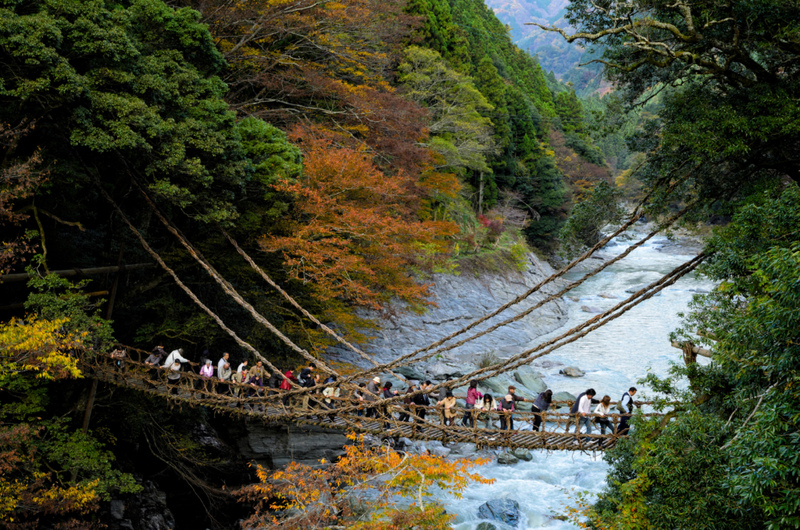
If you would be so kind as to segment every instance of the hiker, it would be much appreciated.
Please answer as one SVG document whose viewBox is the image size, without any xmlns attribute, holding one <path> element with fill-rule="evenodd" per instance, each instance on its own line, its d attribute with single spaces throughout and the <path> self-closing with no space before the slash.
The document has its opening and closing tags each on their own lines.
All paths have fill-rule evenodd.
<svg viewBox="0 0 800 530">
<path fill-rule="evenodd" d="M 629 424 L 630 416 L 633 412 L 634 403 L 632 398 L 637 393 L 637 389 L 634 387 L 630 387 L 628 392 L 623 394 L 617 406 L 617 409 L 620 413 L 620 422 L 617 431 L 617 435 L 627 435 L 629 428 Z"/>
<path fill-rule="evenodd" d="M 509 393 L 502 399 L 498 405 L 498 411 L 500 411 L 500 426 L 501 430 L 513 430 L 513 413 L 516 409 L 515 399 L 513 394 Z"/>
<path fill-rule="evenodd" d="M 365 416 L 368 418 L 376 416 L 377 409 L 371 404 L 376 401 L 381 393 L 380 388 L 380 378 L 376 375 L 366 387 L 366 392 L 364 395 L 364 400 L 368 405 Z"/>
<path fill-rule="evenodd" d="M 492 396 L 488 393 L 483 395 L 482 400 L 475 404 L 478 411 L 478 419 L 484 421 L 484 428 L 487 429 L 495 427 L 492 422 L 492 414 L 498 409 L 498 405 Z"/>
<path fill-rule="evenodd" d="M 391 398 L 397 395 L 399 391 L 392 390 L 393 384 L 391 381 L 387 381 L 384 386 L 382 390 L 382 398 Z M 384 418 L 389 419 L 393 419 L 393 415 L 390 411 L 390 405 L 386 404 L 381 407 L 381 414 Z M 384 428 L 389 428 L 389 423 L 384 421 Z"/>
<path fill-rule="evenodd" d="M 581 398 L 590 390 L 594 393 L 594 389 L 587 389 L 587 391 L 581 393 L 577 397 L 570 410 L 570 414 L 567 419 L 565 428 L 565 432 L 569 433 L 570 426 L 574 418 L 577 425 L 578 409 Z M 599 403 L 599 401 L 592 399 L 590 404 L 595 404 Z M 580 429 L 579 423 L 576 428 L 576 434 Z"/>
<path fill-rule="evenodd" d="M 548 389 L 547 390 L 539 394 L 533 404 L 531 410 L 534 414 L 534 420 L 532 426 L 532 431 L 539 431 L 542 423 L 542 413 L 547 411 L 551 405 L 552 401 L 552 390 Z"/>
<path fill-rule="evenodd" d="M 213 377 L 214 373 L 214 369 L 212 365 L 212 361 L 210 359 L 206 359 L 205 364 L 201 368 L 199 372 L 201 376 L 205 378 L 209 378 Z"/>
<path fill-rule="evenodd" d="M 225 362 L 222 367 L 218 369 L 218 378 L 222 381 L 226 381 L 224 382 L 230 381 L 232 374 L 232 370 L 229 362 Z"/>
<path fill-rule="evenodd" d="M 221 373 L 223 368 L 226 363 L 229 363 L 229 359 L 230 355 L 229 353 L 225 352 L 217 363 L 217 374 Z M 220 379 L 222 379 L 221 376 Z"/>
<path fill-rule="evenodd" d="M 427 412 L 427 409 L 430 405 L 430 398 L 428 392 L 423 392 L 413 396 L 412 401 L 413 405 L 412 409 L 417 417 L 414 421 L 418 422 L 424 420 Z M 427 380 L 420 385 L 420 390 L 427 391 L 432 385 L 431 381 Z"/>
<path fill-rule="evenodd" d="M 163 346 L 159 345 L 153 349 L 151 354 L 144 360 L 145 365 L 149 367 L 148 374 L 152 380 L 157 381 L 158 379 L 158 368 L 161 364 L 161 363 L 167 355 L 166 351 L 164 350 Z"/>
<path fill-rule="evenodd" d="M 293 371 L 290 369 L 284 373 L 285 378 L 282 381 L 279 388 L 283 390 L 287 391 L 292 389 L 292 383 L 297 383 L 297 379 L 293 376 Z M 285 395 L 282 399 L 283 404 L 288 407 L 289 401 L 289 397 Z"/>
<path fill-rule="evenodd" d="M 580 433 L 581 426 L 585 424 L 586 430 L 586 434 L 591 434 L 592 430 L 591 417 L 590 418 L 591 411 L 592 399 L 596 394 L 594 389 L 590 388 L 576 400 L 577 407 L 576 411 L 578 415 L 577 422 L 576 434 Z"/>
<path fill-rule="evenodd" d="M 283 378 L 279 372 L 272 372 L 266 384 L 268 388 L 268 394 L 272 395 L 276 394 L 281 385 Z"/>
<path fill-rule="evenodd" d="M 246 359 L 240 363 L 237 369 L 237 373 L 239 373 L 243 371 L 244 370 L 248 370 L 248 360 Z"/>
<path fill-rule="evenodd" d="M 446 389 L 445 396 L 441 401 L 443 409 L 444 425 L 454 425 L 457 414 L 456 403 L 456 399 L 450 389 Z"/>
<path fill-rule="evenodd" d="M 362 382 L 363 383 L 359 383 L 358 388 L 354 392 L 353 396 L 354 398 L 353 402 L 357 407 L 357 416 L 363 416 L 365 412 L 364 410 L 365 396 L 365 392 L 366 384 Z"/>
<path fill-rule="evenodd" d="M 600 427 L 601 436 L 605 434 L 607 428 L 613 432 L 613 428 L 611 425 L 610 418 L 608 417 L 611 412 L 610 402 L 611 400 L 610 396 L 604 395 L 595 409 L 593 413 L 597 415 L 594 420 Z"/>
<path fill-rule="evenodd" d="M 178 348 L 180 349 L 173 350 L 167 357 L 165 361 L 163 366 L 166 368 L 171 368 L 174 362 L 178 361 L 179 363 L 185 363 L 190 361 L 182 356 L 184 352 L 183 348 Z"/>
<path fill-rule="evenodd" d="M 413 396 L 408 396 L 403 399 L 404 409 L 399 415 L 398 420 L 402 422 L 406 422 L 410 421 L 410 414 L 413 409 Z M 408 389 L 406 390 L 406 394 L 410 394 L 417 390 L 416 382 L 410 380 Z"/>
<path fill-rule="evenodd" d="M 168 367 L 167 381 L 169 388 L 169 395 L 175 394 L 176 396 L 178 393 L 178 387 L 181 377 L 181 362 L 176 360 Z"/>
<path fill-rule="evenodd" d="M 310 363 L 306 368 L 302 369 L 299 375 L 300 384 L 304 387 L 309 387 L 314 386 L 315 382 L 316 382 L 313 376 L 313 373 L 317 366 L 313 363 Z"/>
<path fill-rule="evenodd" d="M 482 399 L 482 394 L 477 389 L 478 381 L 474 380 L 470 382 L 467 394 L 465 412 L 461 422 L 462 425 L 468 427 L 474 427 L 474 418 L 473 409 L 475 409 L 475 405 L 478 400 Z"/>
<path fill-rule="evenodd" d="M 340 397 L 340 388 L 334 385 L 337 379 L 335 375 L 332 375 L 326 379 L 325 384 L 327 385 L 322 392 L 323 396 L 323 406 L 332 410 L 336 408 L 336 403 L 335 399 Z M 335 414 L 332 413 L 327 416 L 332 423 L 335 418 Z"/>
<path fill-rule="evenodd" d="M 234 384 L 230 387 L 233 395 L 238 398 L 240 395 L 242 389 L 242 385 L 246 384 L 248 380 L 248 371 L 246 367 L 239 371 L 233 374 L 231 379 Z"/>
<path fill-rule="evenodd" d="M 263 366 L 263 362 L 259 359 L 256 363 L 256 366 L 252 367 L 249 371 L 250 377 L 259 376 L 262 380 L 266 377 L 266 372 Z"/>
</svg>

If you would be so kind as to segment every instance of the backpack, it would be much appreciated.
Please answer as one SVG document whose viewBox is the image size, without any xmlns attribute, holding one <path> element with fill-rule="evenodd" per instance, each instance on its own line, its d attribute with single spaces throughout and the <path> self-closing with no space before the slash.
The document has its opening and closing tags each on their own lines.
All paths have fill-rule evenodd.
<svg viewBox="0 0 800 530">
<path fill-rule="evenodd" d="M 617 411 L 622 414 L 628 414 L 629 412 L 630 411 L 626 410 L 623 404 L 623 400 L 626 394 L 625 392 L 617 404 L 616 407 Z"/>
</svg>

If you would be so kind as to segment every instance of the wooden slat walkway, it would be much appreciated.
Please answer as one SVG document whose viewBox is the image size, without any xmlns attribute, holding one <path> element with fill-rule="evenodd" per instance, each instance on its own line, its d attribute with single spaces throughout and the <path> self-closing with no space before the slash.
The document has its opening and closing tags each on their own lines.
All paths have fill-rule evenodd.
<svg viewBox="0 0 800 530">
<path fill-rule="evenodd" d="M 480 448 L 514 448 L 579 451 L 601 451 L 614 447 L 619 437 L 614 434 L 575 434 L 572 421 L 573 432 L 564 432 L 570 414 L 551 412 L 543 414 L 543 430 L 502 430 L 497 428 L 467 427 L 460 425 L 445 425 L 441 420 L 441 407 L 427 407 L 425 421 L 418 417 L 406 422 L 400 422 L 394 414 L 409 411 L 395 404 L 388 406 L 395 413 L 374 418 L 358 415 L 350 399 L 339 399 L 346 412 L 315 406 L 322 397 L 319 393 L 311 396 L 295 395 L 289 407 L 283 404 L 281 394 L 245 397 L 233 395 L 233 391 L 238 389 L 240 394 L 250 390 L 250 386 L 204 378 L 191 372 L 181 372 L 181 384 L 173 385 L 151 377 L 151 369 L 142 363 L 128 358 L 120 361 L 103 354 L 80 362 L 86 376 L 192 406 L 203 406 L 225 414 L 235 414 L 253 418 L 269 423 L 295 423 L 370 434 L 381 437 L 407 438 L 412 440 L 473 443 Z M 531 426 L 535 414 L 516 410 L 513 415 L 515 426 Z M 502 412 L 492 412 L 492 425 L 499 422 Z M 619 414 L 612 416 L 614 427 L 619 422 Z M 456 423 L 461 421 L 463 410 L 456 416 Z M 415 412 L 421 415 L 421 407 L 416 407 Z M 303 401 L 311 404 L 303 409 Z M 476 424 L 484 424 L 484 420 L 478 420 Z"/>
</svg>

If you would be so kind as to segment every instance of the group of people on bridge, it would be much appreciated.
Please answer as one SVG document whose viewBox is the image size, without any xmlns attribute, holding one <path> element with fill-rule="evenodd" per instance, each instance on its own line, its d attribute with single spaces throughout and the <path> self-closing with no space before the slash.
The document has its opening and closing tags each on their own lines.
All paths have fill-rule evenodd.
<svg viewBox="0 0 800 530">
<path fill-rule="evenodd" d="M 325 416 L 333 420 L 337 405 L 345 402 L 355 406 L 356 414 L 368 418 L 383 418 L 386 427 L 389 419 L 404 422 L 422 422 L 430 411 L 437 411 L 445 425 L 459 425 L 474 428 L 481 421 L 485 429 L 497 428 L 493 420 L 499 417 L 499 429 L 514 430 L 514 414 L 518 409 L 518 402 L 531 401 L 532 431 L 539 431 L 548 410 L 557 407 L 550 389 L 543 391 L 532 401 L 517 394 L 515 386 L 509 386 L 506 395 L 498 399 L 489 394 L 482 394 L 478 389 L 478 381 L 470 381 L 464 406 L 460 406 L 452 390 L 443 385 L 437 393 L 431 390 L 434 386 L 430 379 L 423 382 L 409 381 L 401 407 L 390 407 L 380 403 L 381 399 L 398 397 L 399 391 L 394 389 L 392 381 L 382 382 L 378 375 L 365 383 L 360 383 L 351 396 L 342 396 L 335 374 L 322 380 L 315 364 L 310 362 L 296 377 L 293 370 L 277 373 L 267 370 L 259 359 L 251 368 L 248 360 L 241 361 L 234 372 L 229 353 L 223 353 L 218 361 L 205 357 L 200 364 L 199 375 L 206 389 L 216 389 L 216 382 L 235 383 L 225 385 L 234 397 L 249 397 L 271 395 L 292 389 L 292 383 L 312 390 L 302 396 L 302 403 L 293 402 L 287 397 L 283 398 L 283 405 L 306 409 L 313 407 L 325 409 Z M 596 424 L 603 435 L 609 430 L 611 434 L 625 435 L 629 428 L 629 419 L 633 412 L 636 387 L 631 387 L 621 398 L 613 410 L 610 396 L 606 395 L 599 399 L 595 390 L 590 388 L 578 395 L 571 407 L 565 430 L 569 433 L 571 422 L 576 424 L 576 435 L 584 426 L 587 435 L 592 433 L 592 425 Z M 158 380 L 165 371 L 170 393 L 177 393 L 181 378 L 182 365 L 191 362 L 183 356 L 183 349 L 177 349 L 168 354 L 162 346 L 156 346 L 144 362 L 150 369 L 151 379 Z M 619 425 L 612 425 L 611 417 L 615 413 L 619 418 Z"/>
</svg>

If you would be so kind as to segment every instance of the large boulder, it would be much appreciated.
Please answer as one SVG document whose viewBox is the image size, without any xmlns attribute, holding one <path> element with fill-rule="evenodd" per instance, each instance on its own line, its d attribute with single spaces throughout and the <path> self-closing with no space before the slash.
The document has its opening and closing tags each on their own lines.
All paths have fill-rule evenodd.
<svg viewBox="0 0 800 530">
<path fill-rule="evenodd" d="M 502 453 L 497 456 L 497 464 L 510 465 L 518 463 L 519 459 L 511 453 Z"/>
<path fill-rule="evenodd" d="M 560 370 L 559 373 L 570 377 L 583 377 L 585 374 L 585 372 L 578 368 L 573 366 L 569 366 Z"/>
<path fill-rule="evenodd" d="M 513 527 L 518 527 L 521 515 L 520 510 L 519 503 L 512 499 L 493 499 L 480 506 L 478 510 L 478 518 L 498 521 Z"/>
<path fill-rule="evenodd" d="M 504 397 L 508 392 L 508 388 L 509 384 L 508 380 L 496 377 L 492 377 L 484 380 L 479 383 L 480 390 L 488 390 L 493 396 L 498 401 Z"/>
<path fill-rule="evenodd" d="M 463 368 L 446 363 L 442 361 L 439 361 L 428 366 L 426 371 L 430 376 L 431 379 L 442 380 L 446 380 L 460 377 L 464 375 Z"/>
<path fill-rule="evenodd" d="M 445 458 L 451 453 L 451 449 L 450 449 L 446 447 L 434 447 L 430 449 L 430 450 L 432 454 L 438 457 Z"/>
<path fill-rule="evenodd" d="M 553 401 L 569 401 L 573 402 L 576 400 L 576 396 L 568 392 L 564 391 L 561 391 L 553 394 Z M 560 410 L 569 409 L 565 404 L 561 404 L 558 408 Z"/>
<path fill-rule="evenodd" d="M 479 523 L 477 527 L 476 526 L 476 530 L 497 530 L 497 527 L 491 523 L 485 522 L 486 521 Z"/>
<path fill-rule="evenodd" d="M 410 380 L 423 381 L 427 379 L 423 372 L 411 366 L 402 366 L 392 370 L 396 373 L 402 375 Z"/>
<path fill-rule="evenodd" d="M 547 387 L 542 378 L 542 375 L 534 371 L 518 370 L 513 373 L 514 378 L 519 384 L 523 386 L 531 392 L 538 395 L 538 393 L 543 392 Z"/>
<path fill-rule="evenodd" d="M 511 453 L 513 456 L 520 460 L 526 461 L 530 461 L 534 458 L 531 452 L 524 448 L 516 448 L 511 451 Z"/>
<path fill-rule="evenodd" d="M 583 312 L 592 313 L 601 313 L 602 311 L 601 309 L 593 306 L 583 305 L 582 304 L 581 309 Z"/>
</svg>

